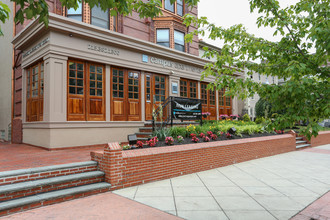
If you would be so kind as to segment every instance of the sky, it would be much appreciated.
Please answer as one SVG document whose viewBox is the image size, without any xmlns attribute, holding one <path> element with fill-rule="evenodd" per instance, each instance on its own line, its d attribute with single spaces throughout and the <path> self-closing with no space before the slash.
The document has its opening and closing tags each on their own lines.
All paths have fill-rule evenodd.
<svg viewBox="0 0 330 220">
<path fill-rule="evenodd" d="M 260 14 L 256 13 L 251 14 L 250 9 L 249 0 L 200 0 L 200 2 L 198 5 L 198 17 L 206 16 L 209 22 L 214 23 L 218 26 L 222 26 L 227 28 L 233 25 L 238 24 L 242 24 L 246 27 L 248 32 L 258 37 L 262 37 L 268 40 L 274 41 L 279 40 L 279 36 L 272 36 L 274 31 L 270 28 L 262 28 L 258 29 L 256 21 Z M 298 2 L 298 0 L 278 0 L 281 7 L 285 7 L 291 4 Z M 214 42 L 210 40 L 205 36 L 204 37 L 200 36 L 200 40 L 201 39 L 206 42 L 216 46 L 221 47 L 221 42 L 219 41 Z"/>
</svg>

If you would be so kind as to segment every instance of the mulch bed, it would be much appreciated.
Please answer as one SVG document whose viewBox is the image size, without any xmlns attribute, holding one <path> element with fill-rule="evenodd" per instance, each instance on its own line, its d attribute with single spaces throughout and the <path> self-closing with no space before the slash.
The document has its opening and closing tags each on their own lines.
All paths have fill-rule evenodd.
<svg viewBox="0 0 330 220">
<path fill-rule="evenodd" d="M 222 136 L 217 136 L 219 137 L 215 140 L 212 140 L 211 137 L 209 142 L 220 141 L 230 140 L 237 139 L 251 138 L 269 136 L 278 135 L 280 134 L 274 133 L 255 133 L 257 134 L 250 135 L 246 134 L 242 134 L 242 137 L 233 135 L 232 136 L 229 140 L 224 133 Z M 157 146 L 151 147 L 147 145 L 143 145 L 143 148 L 148 148 L 163 147 L 179 145 L 192 144 L 197 144 L 194 142 L 192 142 L 192 138 L 188 137 L 186 137 L 180 144 L 175 138 L 174 140 L 174 144 L 172 145 L 168 145 L 164 142 L 166 141 L 158 141 L 156 145 Z M 198 135 L 197 137 L 199 140 L 200 141 L 196 143 L 205 143 L 202 137 L 201 139 Z M 126 149 L 129 150 L 141 149 L 142 148 L 133 147 L 130 149 Z"/>
</svg>

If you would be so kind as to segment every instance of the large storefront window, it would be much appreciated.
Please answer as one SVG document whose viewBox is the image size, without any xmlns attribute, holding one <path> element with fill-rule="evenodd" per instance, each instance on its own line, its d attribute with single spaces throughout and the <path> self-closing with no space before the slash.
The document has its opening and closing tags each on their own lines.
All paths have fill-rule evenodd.
<svg viewBox="0 0 330 220">
<path fill-rule="evenodd" d="M 67 106 L 68 113 L 67 115 L 68 121 L 103 121 L 105 120 L 104 79 L 105 69 L 103 65 L 85 62 L 75 61 L 69 61 L 68 64 L 68 108 Z"/>
<path fill-rule="evenodd" d="M 44 64 L 45 63 L 41 62 L 31 67 L 26 69 L 26 89 L 27 87 L 26 94 L 27 101 L 26 104 L 26 120 L 27 122 L 38 121 L 42 121 L 43 119 L 43 105 L 44 83 Z"/>
<path fill-rule="evenodd" d="M 180 79 L 180 96 L 183 97 L 192 98 L 196 99 L 197 97 L 197 85 L 198 85 L 197 81 L 195 81 L 184 79 Z"/>
</svg>

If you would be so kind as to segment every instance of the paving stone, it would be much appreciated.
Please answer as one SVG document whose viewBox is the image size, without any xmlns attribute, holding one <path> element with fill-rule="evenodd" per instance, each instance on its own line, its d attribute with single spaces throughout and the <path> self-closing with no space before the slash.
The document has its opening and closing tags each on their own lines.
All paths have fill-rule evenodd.
<svg viewBox="0 0 330 220">
<path fill-rule="evenodd" d="M 281 192 L 277 191 L 271 187 L 267 186 L 257 187 L 252 187 L 246 186 L 248 187 L 242 186 L 243 190 L 249 194 L 249 195 L 253 197 L 258 196 L 283 196 L 283 194 Z"/>
<path fill-rule="evenodd" d="M 292 217 L 297 214 L 297 211 L 280 211 L 270 210 L 269 212 L 279 220 L 287 220 L 291 218 Z"/>
<path fill-rule="evenodd" d="M 173 197 L 137 197 L 139 198 L 135 198 L 135 201 L 139 202 L 157 209 L 159 209 L 163 211 L 168 210 L 175 210 L 174 199 Z"/>
<path fill-rule="evenodd" d="M 223 211 L 178 211 L 178 216 L 188 220 L 199 220 L 203 219 L 212 220 L 228 220 L 227 216 L 225 215 Z"/>
<path fill-rule="evenodd" d="M 173 196 L 172 188 L 169 186 L 165 186 L 163 187 L 149 187 L 151 188 L 143 187 L 138 187 L 135 198 L 144 197 L 169 197 Z"/>
<path fill-rule="evenodd" d="M 199 187 L 188 187 L 190 186 L 185 187 L 181 186 L 183 187 L 173 187 L 174 195 L 176 197 L 180 196 L 187 197 L 211 197 L 211 195 L 207 188 L 203 186 Z"/>
<path fill-rule="evenodd" d="M 218 197 L 215 197 L 217 201 L 220 205 L 223 210 L 249 210 L 254 211 L 258 210 L 263 211 L 266 210 L 253 199 L 249 197 L 243 197 L 239 196 L 235 197 L 222 197 L 216 196 Z"/>
<path fill-rule="evenodd" d="M 254 197 L 265 209 L 270 210 L 278 210 L 285 211 L 292 210 L 298 210 L 296 211 L 303 209 L 305 206 L 289 198 L 284 196 L 277 197 L 273 196 L 275 197 L 255 196 L 257 197 Z"/>
<path fill-rule="evenodd" d="M 233 220 L 271 220 L 276 220 L 276 218 L 266 211 L 248 211 L 237 210 L 233 211 L 225 211 L 225 212 L 230 219 Z"/>
<path fill-rule="evenodd" d="M 112 192 L 115 194 L 131 199 L 133 199 L 136 193 L 138 187 L 137 186 L 133 186 L 135 187 L 131 187 L 122 189 L 120 189 Z"/>
<path fill-rule="evenodd" d="M 200 210 L 206 211 L 210 211 L 221 210 L 217 203 L 216 202 L 213 197 L 175 197 L 175 201 L 176 205 L 178 211 L 188 211 L 197 210 L 202 211 Z"/>
<path fill-rule="evenodd" d="M 250 196 L 246 193 L 240 188 L 236 186 L 234 187 L 208 187 L 213 196 L 225 196 L 223 197 L 232 196 L 236 196 L 234 197 L 240 196 L 244 197 L 248 197 Z"/>
<path fill-rule="evenodd" d="M 202 182 L 196 174 L 189 174 L 191 175 L 186 175 L 174 178 L 171 181 L 173 186 L 204 186 L 203 182 Z"/>
</svg>

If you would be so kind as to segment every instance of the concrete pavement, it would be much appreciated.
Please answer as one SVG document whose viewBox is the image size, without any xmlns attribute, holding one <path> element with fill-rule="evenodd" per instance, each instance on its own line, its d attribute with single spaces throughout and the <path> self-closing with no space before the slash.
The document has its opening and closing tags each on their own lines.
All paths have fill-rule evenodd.
<svg viewBox="0 0 330 220">
<path fill-rule="evenodd" d="M 114 191 L 114 193 L 172 214 L 187 219 L 242 219 L 246 220 L 251 219 L 281 219 L 285 220 L 289 219 L 325 193 L 330 190 L 330 145 L 324 145 L 316 148 L 293 152 L 255 160 L 215 169 L 142 185 Z"/>
</svg>

